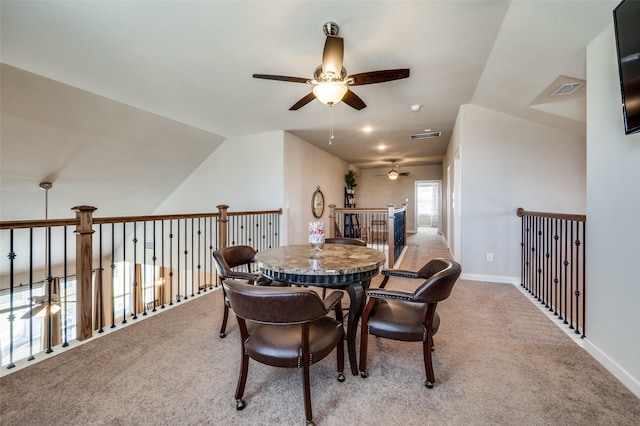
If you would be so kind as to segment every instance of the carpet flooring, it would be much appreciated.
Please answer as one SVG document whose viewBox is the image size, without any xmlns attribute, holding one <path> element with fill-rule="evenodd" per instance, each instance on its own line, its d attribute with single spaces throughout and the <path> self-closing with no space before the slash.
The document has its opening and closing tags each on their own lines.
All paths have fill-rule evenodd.
<svg viewBox="0 0 640 426">
<path fill-rule="evenodd" d="M 311 367 L 311 389 L 314 419 L 318 425 L 362 424 L 367 425 L 640 425 L 640 400 L 555 325 L 513 285 L 458 280 L 450 298 L 437 306 L 442 322 L 435 340 L 434 365 L 436 380 L 433 390 L 425 388 L 421 343 L 396 342 L 369 337 L 368 379 L 348 374 L 344 383 L 336 381 L 334 354 Z M 142 321 L 0 378 L 0 421 L 1 425 L 304 425 L 301 370 L 268 367 L 251 360 L 245 396 L 247 406 L 242 412 L 235 409 L 234 395 L 239 367 L 240 343 L 236 320 L 231 316 L 226 339 L 217 337 L 222 307 L 222 292 L 213 291 Z M 402 269 L 416 269 L 432 257 L 451 255 L 435 232 L 421 232 L 411 236 L 401 265 Z M 387 288 L 413 289 L 417 283 L 409 279 L 390 281 Z"/>
</svg>

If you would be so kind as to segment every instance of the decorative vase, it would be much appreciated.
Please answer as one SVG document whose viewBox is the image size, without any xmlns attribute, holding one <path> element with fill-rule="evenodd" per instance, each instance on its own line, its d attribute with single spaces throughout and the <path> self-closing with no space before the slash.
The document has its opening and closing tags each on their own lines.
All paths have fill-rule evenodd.
<svg viewBox="0 0 640 426">
<path fill-rule="evenodd" d="M 320 221 L 314 222 L 309 222 L 309 242 L 312 246 L 312 250 L 319 251 L 323 249 L 324 244 L 325 240 L 324 231 L 324 223 Z"/>
</svg>

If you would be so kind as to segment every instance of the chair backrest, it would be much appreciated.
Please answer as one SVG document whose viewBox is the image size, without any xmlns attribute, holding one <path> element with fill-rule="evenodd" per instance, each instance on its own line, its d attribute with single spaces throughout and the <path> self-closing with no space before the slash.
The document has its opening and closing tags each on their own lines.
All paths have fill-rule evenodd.
<svg viewBox="0 0 640 426">
<path fill-rule="evenodd" d="M 246 265 L 249 269 L 249 265 L 255 261 L 255 256 L 256 252 L 252 247 L 244 245 L 237 246 L 232 246 L 220 249 L 213 252 L 213 256 L 215 260 L 218 275 L 223 278 L 228 277 L 232 268 L 242 265 Z M 246 272 L 250 272 L 248 268 Z"/>
<path fill-rule="evenodd" d="M 266 324 L 300 324 L 317 320 L 325 316 L 328 312 L 323 302 L 315 291 L 309 289 L 288 287 L 271 287 L 255 286 L 231 279 L 223 280 L 223 286 L 232 308 L 237 316 L 246 320 Z"/>
<path fill-rule="evenodd" d="M 453 287 L 461 273 L 461 268 L 460 264 L 451 259 L 437 258 L 430 261 L 418 272 L 418 276 L 422 278 L 426 278 L 426 281 L 419 287 L 416 290 L 413 297 L 416 302 L 427 303 L 437 303 L 449 297 Z M 430 273 L 426 277 L 420 274 L 425 274 Z"/>
<path fill-rule="evenodd" d="M 336 237 L 332 238 L 327 238 L 325 239 L 325 243 L 330 244 L 342 244 L 347 245 L 366 246 L 366 242 L 364 240 L 355 238 L 341 238 Z"/>
</svg>

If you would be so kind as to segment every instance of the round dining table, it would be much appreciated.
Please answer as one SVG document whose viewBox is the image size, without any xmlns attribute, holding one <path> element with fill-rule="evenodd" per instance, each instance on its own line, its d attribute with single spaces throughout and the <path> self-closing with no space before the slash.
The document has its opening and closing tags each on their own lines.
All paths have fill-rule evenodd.
<svg viewBox="0 0 640 426">
<path fill-rule="evenodd" d="M 386 255 L 382 252 L 368 247 L 339 244 L 324 244 L 322 249 L 315 249 L 309 244 L 302 244 L 277 247 L 260 251 L 255 256 L 256 263 L 264 275 L 270 279 L 294 285 L 313 286 L 346 290 L 350 299 L 346 336 L 349 359 L 353 376 L 358 374 L 356 349 L 355 348 L 357 328 L 364 305 L 365 299 L 365 292 L 369 285 L 371 278 L 378 274 L 380 268 L 386 262 Z"/>
</svg>

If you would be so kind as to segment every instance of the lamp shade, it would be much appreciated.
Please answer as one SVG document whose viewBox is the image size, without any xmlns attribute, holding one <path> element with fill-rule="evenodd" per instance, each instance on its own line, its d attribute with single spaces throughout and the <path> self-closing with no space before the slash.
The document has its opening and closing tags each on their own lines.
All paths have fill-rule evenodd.
<svg viewBox="0 0 640 426">
<path fill-rule="evenodd" d="M 313 88 L 313 92 L 317 99 L 321 102 L 328 105 L 332 105 L 339 102 L 344 96 L 348 90 L 345 84 L 341 82 L 336 81 L 320 82 Z"/>
<path fill-rule="evenodd" d="M 395 180 L 397 179 L 399 175 L 397 171 L 392 169 L 393 170 L 389 170 L 388 174 L 388 178 L 391 180 Z"/>
</svg>

